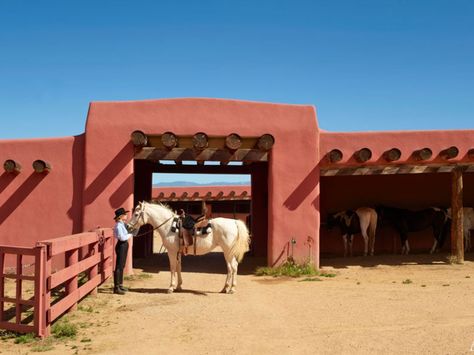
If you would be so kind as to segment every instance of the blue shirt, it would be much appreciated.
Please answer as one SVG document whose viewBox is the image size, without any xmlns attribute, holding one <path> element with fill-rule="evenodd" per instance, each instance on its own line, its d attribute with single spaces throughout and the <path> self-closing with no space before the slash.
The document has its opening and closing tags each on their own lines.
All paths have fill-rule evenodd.
<svg viewBox="0 0 474 355">
<path fill-rule="evenodd" d="M 131 236 L 132 238 L 132 234 L 128 233 L 128 232 L 123 221 L 119 221 L 115 224 L 114 229 L 114 237 L 120 241 L 127 241 Z"/>
</svg>

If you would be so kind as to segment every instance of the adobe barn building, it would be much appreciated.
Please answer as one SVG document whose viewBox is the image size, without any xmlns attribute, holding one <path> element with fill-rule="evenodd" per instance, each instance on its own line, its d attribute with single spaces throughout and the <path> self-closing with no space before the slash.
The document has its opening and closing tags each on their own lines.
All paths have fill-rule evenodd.
<svg viewBox="0 0 474 355">
<path fill-rule="evenodd" d="M 168 99 L 130 102 L 97 102 L 90 105 L 84 134 L 60 138 L 0 140 L 0 161 L 4 162 L 4 170 L 0 177 L 0 245 L 31 246 L 37 241 L 113 225 L 113 210 L 121 206 L 131 210 L 139 200 L 152 200 L 152 173 L 179 173 L 249 174 L 251 178 L 251 224 L 254 255 L 266 257 L 269 265 L 283 262 L 292 252 L 297 261 L 310 259 L 318 266 L 321 254 L 340 255 L 342 245 L 339 235 L 320 226 L 327 213 L 344 209 L 381 204 L 412 208 L 458 204 L 463 197 L 465 206 L 474 206 L 474 130 L 340 133 L 319 130 L 314 106 L 277 104 L 215 99 Z M 381 227 L 381 234 L 377 236 L 376 253 L 391 252 L 398 247 L 390 231 Z M 428 250 L 432 242 L 427 232 L 410 241 L 414 250 Z M 136 255 L 147 256 L 149 247 L 146 239 L 136 238 L 134 247 Z M 183 165 L 181 161 L 197 160 L 197 165 Z M 220 161 L 220 165 L 206 165 L 204 161 Z M 456 193 L 462 181 L 464 188 L 462 194 Z M 228 161 L 239 161 L 242 165 L 231 165 Z M 176 164 L 160 164 L 164 159 Z"/>
</svg>

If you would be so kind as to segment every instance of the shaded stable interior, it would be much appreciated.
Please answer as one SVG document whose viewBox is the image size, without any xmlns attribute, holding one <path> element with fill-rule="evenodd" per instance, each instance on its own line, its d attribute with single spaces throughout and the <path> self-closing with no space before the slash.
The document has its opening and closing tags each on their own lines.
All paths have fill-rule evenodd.
<svg viewBox="0 0 474 355">
<path fill-rule="evenodd" d="M 451 204 L 451 173 L 424 173 L 422 174 L 364 175 L 321 176 L 321 217 L 320 244 L 322 257 L 339 256 L 343 255 L 344 248 L 341 234 L 338 228 L 328 230 L 325 222 L 329 213 L 350 209 L 354 210 L 360 207 L 374 207 L 378 205 L 383 205 L 416 210 L 431 207 L 449 208 Z M 376 234 L 375 249 L 375 254 L 390 253 L 399 253 L 401 248 L 399 235 L 391 226 L 379 221 Z M 424 231 L 409 233 L 408 239 L 410 244 L 411 252 L 419 252 L 428 253 L 433 244 L 433 233 L 431 228 Z M 474 173 L 463 173 L 463 196 L 464 206 L 474 206 Z M 363 255 L 364 242 L 362 236 L 359 234 L 354 237 L 353 249 L 355 255 Z M 448 234 L 442 250 L 450 251 L 450 239 Z"/>
</svg>

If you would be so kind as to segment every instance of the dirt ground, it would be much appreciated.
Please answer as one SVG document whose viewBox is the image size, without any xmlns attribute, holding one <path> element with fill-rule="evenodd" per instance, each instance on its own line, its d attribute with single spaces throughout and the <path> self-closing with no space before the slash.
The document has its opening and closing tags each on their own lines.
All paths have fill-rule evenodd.
<svg viewBox="0 0 474 355">
<path fill-rule="evenodd" d="M 87 297 L 75 312 L 66 317 L 78 327 L 78 335 L 72 340 L 52 340 L 50 354 L 160 354 L 165 353 L 188 354 L 332 354 L 336 353 L 433 354 L 466 354 L 474 351 L 474 254 L 462 265 L 447 264 L 447 255 L 386 256 L 322 259 L 323 270 L 337 274 L 333 278 L 321 277 L 307 281 L 300 279 L 258 277 L 253 274 L 255 266 L 264 262 L 254 258 L 246 258 L 240 268 L 237 293 L 232 295 L 218 293 L 225 281 L 225 267 L 222 254 L 215 253 L 202 257 L 186 256 L 183 265 L 184 292 L 167 294 L 169 275 L 166 255 L 161 255 L 136 263 L 136 275 L 124 283 L 131 288 L 125 296 L 113 295 L 110 282 L 101 287 L 97 296 Z M 0 354 L 26 354 L 37 350 L 39 342 L 27 344 L 14 344 L 14 339 L 3 338 L 0 342 Z"/>
</svg>

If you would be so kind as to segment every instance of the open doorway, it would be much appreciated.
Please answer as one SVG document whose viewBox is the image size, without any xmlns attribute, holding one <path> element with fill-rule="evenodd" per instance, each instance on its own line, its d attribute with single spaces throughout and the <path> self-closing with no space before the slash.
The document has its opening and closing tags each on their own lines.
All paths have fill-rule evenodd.
<svg viewBox="0 0 474 355">
<path fill-rule="evenodd" d="M 195 161 L 183 162 L 178 165 L 173 162 L 162 161 L 158 162 L 136 159 L 134 163 L 135 174 L 134 185 L 134 204 L 143 201 L 155 201 L 165 203 L 175 210 L 182 208 L 191 215 L 195 217 L 203 213 L 203 202 L 211 218 L 224 217 L 243 220 L 247 225 L 251 233 L 251 244 L 250 255 L 267 258 L 268 220 L 268 166 L 267 162 L 246 164 L 239 162 L 232 162 L 227 165 L 205 162 L 199 165 Z M 148 227 L 148 234 L 134 240 L 133 254 L 134 258 L 147 258 L 160 251 L 161 245 L 161 240 L 154 239 L 150 226 L 144 226 L 140 233 L 146 232 Z"/>
</svg>

